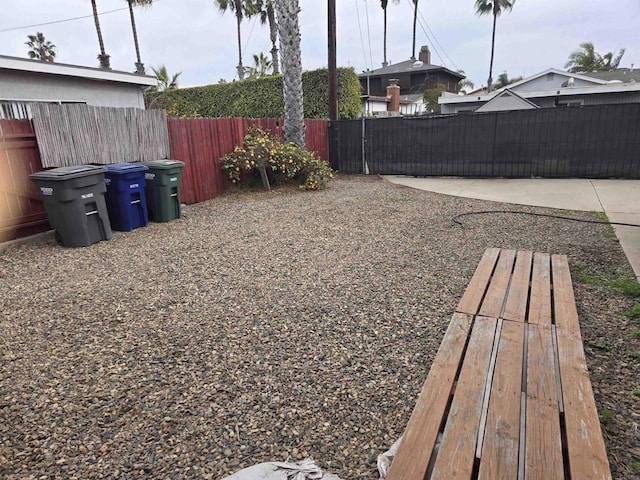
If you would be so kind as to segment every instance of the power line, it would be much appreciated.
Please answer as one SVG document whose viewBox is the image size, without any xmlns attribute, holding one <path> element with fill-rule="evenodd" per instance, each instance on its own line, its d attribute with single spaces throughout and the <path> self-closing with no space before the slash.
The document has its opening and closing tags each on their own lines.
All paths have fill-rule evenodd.
<svg viewBox="0 0 640 480">
<path fill-rule="evenodd" d="M 354 1 L 356 8 L 360 37 L 364 60 L 366 69 L 369 70 L 369 66 L 367 61 L 366 54 L 361 26 L 359 9 L 358 4 L 358 0 L 354 0 Z"/>
<path fill-rule="evenodd" d="M 440 48 L 444 54 L 449 60 L 456 70 L 458 70 L 457 66 L 449 56 L 445 50 L 442 46 L 433 32 L 424 18 L 423 14 L 422 14 L 419 9 L 418 12 L 420 16 L 424 22 L 427 28 L 431 33 L 433 37 L 433 38 Z"/>
<path fill-rule="evenodd" d="M 373 65 L 372 52 L 371 45 L 370 26 L 369 19 L 368 4 L 366 0 L 363 0 L 365 5 L 366 16 L 367 20 L 367 32 L 369 48 L 369 53 L 370 63 L 373 69 Z"/>
<path fill-rule="evenodd" d="M 434 42 L 426 31 L 424 27 L 424 26 L 420 20 L 420 18 L 418 18 L 418 23 L 419 23 L 422 30 L 425 35 L 433 48 L 434 51 L 440 60 L 443 65 L 446 66 L 445 63 L 446 63 L 440 54 Z M 413 13 L 414 8 L 416 8 L 412 0 L 408 0 L 409 5 Z M 418 13 L 420 13 L 420 10 L 418 9 Z"/>
<path fill-rule="evenodd" d="M 53 21 L 42 23 L 4 29 L 0 29 L 0 33 L 25 29 L 56 24 L 89 18 L 93 18 L 93 14 L 88 15 L 70 18 Z M 99 16 L 116 12 L 126 10 L 128 10 L 128 6 L 123 8 L 121 8 L 98 13 Z"/>
</svg>

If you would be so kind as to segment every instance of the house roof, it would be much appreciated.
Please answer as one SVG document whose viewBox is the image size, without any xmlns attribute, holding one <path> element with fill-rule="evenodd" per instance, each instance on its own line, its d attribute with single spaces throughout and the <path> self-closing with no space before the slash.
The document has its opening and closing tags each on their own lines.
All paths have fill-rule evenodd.
<svg viewBox="0 0 640 480">
<path fill-rule="evenodd" d="M 571 87 L 566 86 L 532 90 L 520 89 L 519 93 L 522 98 L 561 97 L 579 95 L 617 93 L 636 92 L 640 92 L 640 82 L 636 83 L 631 82 L 627 83 L 610 83 L 605 80 L 587 76 L 586 74 L 581 74 L 571 73 L 553 68 L 551 68 L 497 90 L 490 93 L 483 92 L 464 95 L 443 95 L 438 100 L 440 104 L 459 104 L 481 102 L 487 102 L 507 89 L 511 90 L 515 87 L 520 86 L 551 73 L 566 77 L 567 79 L 571 78 L 584 80 L 590 84 L 589 86 Z"/>
<path fill-rule="evenodd" d="M 359 76 L 361 78 L 393 75 L 402 73 L 419 72 L 430 72 L 443 71 L 461 79 L 467 78 L 464 75 L 442 66 L 434 65 L 412 60 L 407 60 L 402 62 L 401 62 L 377 69 L 372 70 L 360 73 Z"/>
<path fill-rule="evenodd" d="M 516 103 L 522 106 L 522 109 L 535 109 L 540 108 L 536 104 L 515 92 L 507 88 L 505 88 L 498 94 L 493 97 L 493 98 L 476 109 L 476 111 L 480 112 L 485 111 L 491 111 L 492 104 L 501 98 L 508 97 L 515 99 Z"/>
<path fill-rule="evenodd" d="M 624 82 L 622 83 L 635 82 L 640 82 L 640 69 L 619 68 L 611 71 L 603 72 L 591 72 L 583 73 L 583 75 L 605 81 L 614 81 L 616 80 Z"/>
<path fill-rule="evenodd" d="M 61 63 L 52 63 L 36 60 L 0 55 L 0 70 L 7 70 L 54 75 L 101 81 L 106 81 L 133 84 L 143 86 L 152 86 L 157 84 L 157 80 L 154 76 L 142 75 L 119 71 L 102 69 Z"/>
</svg>

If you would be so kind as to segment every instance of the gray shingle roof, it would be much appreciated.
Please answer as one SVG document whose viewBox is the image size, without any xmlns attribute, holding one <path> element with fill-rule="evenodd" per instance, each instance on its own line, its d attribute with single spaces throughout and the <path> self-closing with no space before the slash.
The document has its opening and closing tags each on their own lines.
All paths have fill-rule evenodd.
<svg viewBox="0 0 640 480">
<path fill-rule="evenodd" d="M 462 74 L 452 71 L 445 67 L 431 64 L 427 64 L 420 62 L 420 65 L 413 67 L 414 61 L 412 60 L 407 60 L 402 62 L 401 62 L 384 67 L 359 74 L 359 77 L 364 78 L 368 76 L 384 76 L 402 73 L 413 72 L 443 71 L 447 72 L 462 79 L 466 77 Z"/>
<path fill-rule="evenodd" d="M 620 68 L 615 70 L 604 72 L 595 72 L 581 73 L 581 75 L 587 76 L 607 81 L 618 80 L 626 83 L 634 81 L 636 82 L 640 82 L 640 69 Z"/>
</svg>

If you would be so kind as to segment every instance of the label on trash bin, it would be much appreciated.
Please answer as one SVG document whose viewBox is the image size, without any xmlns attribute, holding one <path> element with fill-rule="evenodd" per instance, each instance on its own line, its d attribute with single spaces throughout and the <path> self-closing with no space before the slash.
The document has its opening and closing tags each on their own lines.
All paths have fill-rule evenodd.
<svg viewBox="0 0 640 480">
<path fill-rule="evenodd" d="M 155 174 L 153 173 L 145 173 L 145 178 L 148 180 L 153 180 L 155 178 Z"/>
<path fill-rule="evenodd" d="M 110 185 L 111 181 L 111 179 L 109 178 L 105 178 L 105 185 L 108 185 L 106 186 Z"/>
<path fill-rule="evenodd" d="M 50 187 L 40 187 L 40 190 L 43 195 L 49 196 L 53 195 L 54 191 L 54 189 Z"/>
<path fill-rule="evenodd" d="M 179 179 L 176 177 L 172 177 L 168 180 L 171 182 L 175 182 Z"/>
<path fill-rule="evenodd" d="M 94 193 L 89 193 L 85 194 L 82 194 L 81 197 L 83 199 L 87 199 L 92 198 L 94 197 Z"/>
<path fill-rule="evenodd" d="M 137 183 L 133 183 L 135 184 L 130 184 L 129 187 L 130 189 L 139 188 L 139 184 Z"/>
</svg>

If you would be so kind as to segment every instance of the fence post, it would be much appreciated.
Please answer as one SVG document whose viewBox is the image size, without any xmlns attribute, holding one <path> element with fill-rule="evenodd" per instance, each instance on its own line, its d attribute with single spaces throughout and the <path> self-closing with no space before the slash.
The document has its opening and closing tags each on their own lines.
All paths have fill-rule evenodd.
<svg viewBox="0 0 640 480">
<path fill-rule="evenodd" d="M 362 139 L 361 143 L 362 159 L 362 174 L 368 174 L 368 170 L 366 162 L 365 144 L 366 142 L 366 127 L 365 118 L 363 115 L 362 120 Z"/>
</svg>

